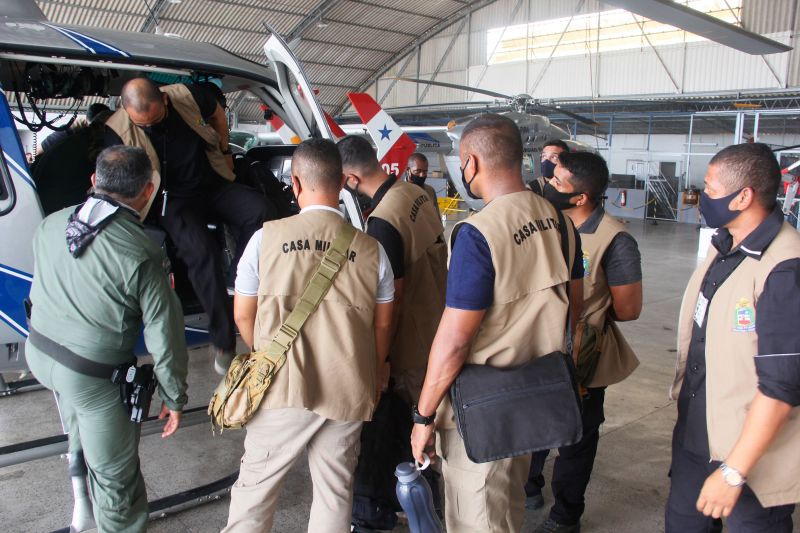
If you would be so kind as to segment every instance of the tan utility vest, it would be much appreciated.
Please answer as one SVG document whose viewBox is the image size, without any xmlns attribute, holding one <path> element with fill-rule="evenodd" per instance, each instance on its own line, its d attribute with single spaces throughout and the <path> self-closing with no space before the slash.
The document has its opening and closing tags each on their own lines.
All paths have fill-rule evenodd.
<svg viewBox="0 0 800 533">
<path fill-rule="evenodd" d="M 581 320 L 596 328 L 603 333 L 599 349 L 601 354 L 595 374 L 588 385 L 590 387 L 604 387 L 620 382 L 629 376 L 639 365 L 638 359 L 612 318 L 607 313 L 612 304 L 611 293 L 602 264 L 602 260 L 609 246 L 618 233 L 625 232 L 624 224 L 605 213 L 594 233 L 580 233 L 585 272 L 583 283 L 584 304 Z"/>
<path fill-rule="evenodd" d="M 566 285 L 570 278 L 571 269 L 564 261 L 558 224 L 558 213 L 549 202 L 529 190 L 496 197 L 478 213 L 458 224 L 470 224 L 480 231 L 488 243 L 495 272 L 495 280 L 492 305 L 488 308 L 465 361 L 466 364 L 482 364 L 501 368 L 519 366 L 535 358 L 556 351 L 564 351 L 568 313 L 568 297 Z M 449 397 L 446 397 L 438 413 L 438 424 L 445 429 L 454 428 Z M 570 265 L 575 256 L 574 228 L 569 218 L 565 216 L 569 246 Z M 457 236 L 457 227 L 452 233 Z"/>
<path fill-rule="evenodd" d="M 388 190 L 368 219 L 377 218 L 383 219 L 398 231 L 403 241 L 405 273 L 403 280 L 403 294 L 400 306 L 397 329 L 390 351 L 391 368 L 393 372 L 426 368 L 429 352 L 445 306 L 445 299 L 448 251 L 443 235 L 443 227 L 431 200 L 423 189 L 411 183 L 398 180 Z"/>
<path fill-rule="evenodd" d="M 376 350 L 373 324 L 379 274 L 379 254 L 377 241 L 362 232 L 357 232 L 348 252 L 348 258 L 319 307 L 308 319 L 294 344 L 287 354 L 287 360 L 263 400 L 262 408 L 305 408 L 325 418 L 341 421 L 370 421 L 373 412 L 376 386 Z M 265 223 L 259 261 L 259 283 L 254 338 L 255 350 L 266 348 L 277 330 L 292 310 L 342 225 L 348 223 L 338 214 L 323 210 L 313 210 L 288 218 Z"/>
<path fill-rule="evenodd" d="M 756 305 L 768 276 L 775 266 L 784 261 L 800 257 L 800 233 L 785 222 L 780 231 L 758 260 L 747 256 L 717 290 L 709 305 L 706 329 L 706 418 L 711 460 L 723 461 L 730 454 L 742 432 L 750 404 L 759 389 L 754 359 L 758 352 L 758 337 L 755 330 L 758 318 L 755 314 Z M 800 502 L 800 407 L 795 407 L 775 440 L 748 475 L 748 484 L 762 505 L 767 507 Z M 678 327 L 678 359 L 675 379 L 671 391 L 671 399 L 677 399 L 684 377 L 692 331 L 692 321 L 703 279 L 718 253 L 712 244 L 705 262 L 693 273 L 683 298 Z"/>
<path fill-rule="evenodd" d="M 189 89 L 184 84 L 174 84 L 158 88 L 162 92 L 167 94 L 172 105 L 184 121 L 205 143 L 204 149 L 213 170 L 222 177 L 229 181 L 234 181 L 235 177 L 233 172 L 228 166 L 225 158 L 219 146 L 220 139 L 218 134 L 211 125 L 207 124 L 201 115 L 200 110 Z M 161 166 L 155 149 L 144 131 L 133 123 L 125 110 L 120 106 L 106 123 L 122 140 L 125 145 L 140 147 L 144 149 L 150 159 L 154 170 L 160 171 Z"/>
</svg>

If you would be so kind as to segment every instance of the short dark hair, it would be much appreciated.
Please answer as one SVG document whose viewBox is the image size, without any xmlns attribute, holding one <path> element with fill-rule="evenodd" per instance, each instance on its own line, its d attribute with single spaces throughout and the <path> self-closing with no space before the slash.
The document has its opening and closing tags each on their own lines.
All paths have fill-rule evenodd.
<svg viewBox="0 0 800 533">
<path fill-rule="evenodd" d="M 781 171 L 778 161 L 769 146 L 763 143 L 744 143 L 729 146 L 720 151 L 711 159 L 709 166 L 713 165 L 717 167 L 728 194 L 748 187 L 752 188 L 758 201 L 764 208 L 771 209 L 776 203 L 776 199 L 781 180 Z"/>
<path fill-rule="evenodd" d="M 597 204 L 608 187 L 609 173 L 605 160 L 599 155 L 589 152 L 564 152 L 559 155 L 559 164 L 572 174 L 571 181 L 576 191 L 585 193 L 593 204 Z"/>
<path fill-rule="evenodd" d="M 560 148 L 566 152 L 571 152 L 570 148 L 563 140 L 557 139 L 550 139 L 543 145 L 543 149 L 548 146 L 555 146 Z"/>
<path fill-rule="evenodd" d="M 363 172 L 372 172 L 380 168 L 376 152 L 368 141 L 362 137 L 354 135 L 348 135 L 339 141 L 336 146 L 341 157 L 341 162 L 343 169 L 351 168 Z"/>
<path fill-rule="evenodd" d="M 464 128 L 460 141 L 468 150 L 476 152 L 491 167 L 506 169 L 516 168 L 521 169 L 523 148 L 519 129 L 513 120 L 505 116 L 491 113 L 479 115 Z"/>
<path fill-rule="evenodd" d="M 415 162 L 415 165 L 422 162 L 427 164 L 428 160 L 426 156 L 420 152 L 416 152 L 410 155 L 406 164 L 410 166 L 412 162 Z"/>
<path fill-rule="evenodd" d="M 105 149 L 99 154 L 96 164 L 95 183 L 96 189 L 109 194 L 116 195 L 124 199 L 134 199 L 141 193 L 146 185 L 152 178 L 152 164 L 144 149 L 125 145 L 116 145 Z"/>
<path fill-rule="evenodd" d="M 304 141 L 295 148 L 292 159 L 292 173 L 301 179 L 303 185 L 313 190 L 322 190 L 330 192 L 337 191 L 342 187 L 342 163 L 339 151 L 335 143 L 329 139 L 312 138 Z"/>
</svg>

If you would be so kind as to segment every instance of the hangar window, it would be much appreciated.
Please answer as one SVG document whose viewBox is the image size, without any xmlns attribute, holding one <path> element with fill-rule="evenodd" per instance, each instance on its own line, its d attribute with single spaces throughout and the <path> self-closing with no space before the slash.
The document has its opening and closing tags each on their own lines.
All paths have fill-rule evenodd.
<svg viewBox="0 0 800 533">
<path fill-rule="evenodd" d="M 487 32 L 487 64 L 498 64 L 518 61 L 547 59 L 551 57 L 565 57 L 593 53 L 649 47 L 648 40 L 655 46 L 660 46 L 707 40 L 699 36 L 659 22 L 650 20 L 621 9 L 611 10 L 492 29 Z M 691 8 L 732 24 L 740 25 L 742 0 L 684 0 L 679 2 Z M 648 35 L 646 40 L 642 34 L 643 30 Z"/>
</svg>

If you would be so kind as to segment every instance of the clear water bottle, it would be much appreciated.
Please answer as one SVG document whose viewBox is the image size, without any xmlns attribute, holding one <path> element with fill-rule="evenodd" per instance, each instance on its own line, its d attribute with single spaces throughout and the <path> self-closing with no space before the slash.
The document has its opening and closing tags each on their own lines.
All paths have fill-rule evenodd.
<svg viewBox="0 0 800 533">
<path fill-rule="evenodd" d="M 431 489 L 428 483 L 421 475 L 421 471 L 428 467 L 431 460 L 426 456 L 424 464 L 419 468 L 415 463 L 401 463 L 396 467 L 395 474 L 398 479 L 396 487 L 396 494 L 399 502 L 408 518 L 408 527 L 412 533 L 440 533 L 443 528 L 435 512 Z"/>
</svg>

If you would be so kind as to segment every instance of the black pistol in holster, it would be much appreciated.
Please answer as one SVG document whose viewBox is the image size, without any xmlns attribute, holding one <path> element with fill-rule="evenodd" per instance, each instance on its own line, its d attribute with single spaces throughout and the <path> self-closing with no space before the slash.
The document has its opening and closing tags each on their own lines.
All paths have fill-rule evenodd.
<svg viewBox="0 0 800 533">
<path fill-rule="evenodd" d="M 157 381 L 151 364 L 146 364 L 138 367 L 134 364 L 126 364 L 116 367 L 112 375 L 112 382 L 120 386 L 120 400 L 130 413 L 130 420 L 135 423 L 140 423 L 148 417 L 151 401 L 157 385 Z"/>
</svg>

